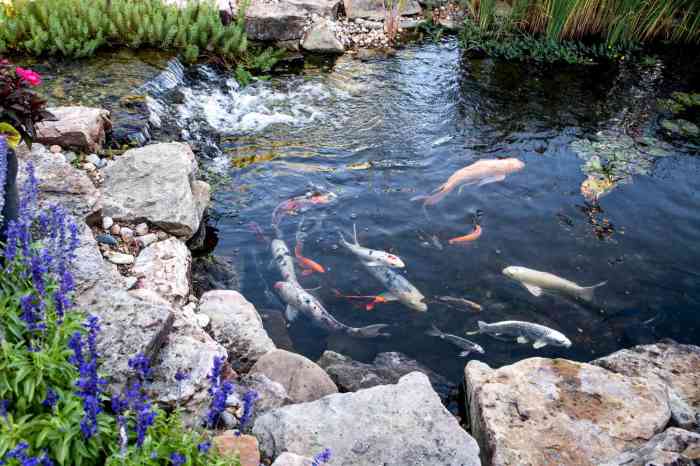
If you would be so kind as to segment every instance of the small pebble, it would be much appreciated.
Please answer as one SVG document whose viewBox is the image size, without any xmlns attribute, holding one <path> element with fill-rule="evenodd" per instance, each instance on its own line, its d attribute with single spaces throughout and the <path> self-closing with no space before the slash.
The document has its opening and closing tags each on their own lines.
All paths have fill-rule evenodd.
<svg viewBox="0 0 700 466">
<path fill-rule="evenodd" d="M 51 153 L 57 154 L 62 152 L 62 148 L 60 146 L 56 145 L 52 145 L 49 149 Z"/>
<path fill-rule="evenodd" d="M 129 239 L 133 238 L 134 234 L 133 230 L 129 228 L 125 227 L 121 229 L 120 234 L 122 238 L 124 241 L 128 241 Z"/>
<path fill-rule="evenodd" d="M 136 239 L 140 242 L 142 247 L 146 247 L 155 242 L 159 239 L 158 238 L 156 234 L 151 233 L 141 236 L 140 236 Z"/>
<path fill-rule="evenodd" d="M 86 162 L 82 164 L 82 168 L 87 171 L 92 172 L 96 170 L 96 166 L 93 164 L 89 162 Z"/>
<path fill-rule="evenodd" d="M 107 234 L 105 235 L 96 235 L 95 240 L 99 243 L 100 243 L 108 245 L 115 246 L 118 244 L 116 239 L 112 236 Z"/>
<path fill-rule="evenodd" d="M 112 253 L 107 256 L 107 259 L 114 264 L 120 265 L 124 265 L 133 264 L 135 260 L 134 256 L 129 254 L 117 253 Z"/>
<path fill-rule="evenodd" d="M 102 160 L 95 154 L 90 154 L 84 159 L 88 162 L 91 163 L 96 167 L 100 167 L 102 164 Z"/>
<path fill-rule="evenodd" d="M 125 288 L 128 290 L 132 289 L 136 284 L 138 282 L 138 278 L 137 277 L 129 276 L 130 277 L 125 277 L 124 281 L 125 285 Z"/>
<path fill-rule="evenodd" d="M 164 240 L 168 238 L 168 234 L 167 233 L 163 231 L 159 231 L 157 234 L 158 239 L 160 240 Z"/>
<path fill-rule="evenodd" d="M 141 223 L 137 225 L 136 226 L 134 230 L 137 236 L 141 236 L 146 235 L 149 231 L 148 225 L 145 223 Z"/>
<path fill-rule="evenodd" d="M 72 163 L 73 162 L 77 159 L 77 155 L 73 152 L 69 151 L 63 154 L 64 158 L 68 163 Z"/>
<path fill-rule="evenodd" d="M 109 230 L 114 224 L 114 222 L 112 218 L 110 217 L 103 217 L 102 222 L 102 226 L 104 230 Z"/>
<path fill-rule="evenodd" d="M 110 231 L 111 234 L 116 235 L 120 235 L 121 228 L 120 225 L 115 223 L 115 224 L 111 226 Z"/>
<path fill-rule="evenodd" d="M 196 317 L 197 323 L 201 328 L 205 328 L 209 325 L 210 321 L 210 317 L 208 315 L 204 314 L 196 314 Z"/>
</svg>

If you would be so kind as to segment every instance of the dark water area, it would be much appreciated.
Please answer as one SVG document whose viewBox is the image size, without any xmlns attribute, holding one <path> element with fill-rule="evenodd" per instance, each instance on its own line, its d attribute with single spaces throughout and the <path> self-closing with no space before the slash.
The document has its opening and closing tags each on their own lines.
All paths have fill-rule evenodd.
<svg viewBox="0 0 700 466">
<path fill-rule="evenodd" d="M 253 220 L 270 234 L 271 213 L 280 202 L 318 188 L 337 194 L 336 202 L 304 213 L 304 255 L 325 266 L 326 273 L 299 278 L 305 288 L 314 290 L 334 317 L 351 326 L 390 323 L 391 338 L 362 340 L 323 333 L 301 317 L 287 329 L 295 350 L 315 360 L 326 348 L 369 362 L 380 351 L 401 351 L 458 383 L 467 359 L 457 357 L 460 349 L 424 333 L 432 324 L 457 336 L 477 328 L 477 321 L 521 320 L 543 324 L 564 332 L 573 342 L 572 348 L 534 348 L 481 335 L 469 337 L 484 348 L 486 353 L 468 356 L 498 367 L 532 356 L 559 357 L 587 361 L 624 347 L 670 338 L 683 343 L 700 344 L 700 153 L 696 145 L 662 139 L 656 101 L 675 91 L 700 91 L 700 60 L 696 57 L 659 56 L 651 65 L 626 64 L 577 67 L 528 65 L 463 59 L 455 40 L 407 46 L 394 57 L 361 62 L 350 57 L 240 89 L 232 79 L 206 66 L 191 70 L 175 85 L 157 91 L 151 109 L 163 123 L 162 133 L 194 143 L 205 173 L 215 189 L 211 220 L 219 239 L 214 254 L 236 256 L 242 268 L 243 294 L 260 309 L 283 309 L 267 290 L 281 277 L 269 267 L 270 253 L 246 226 Z M 360 303 L 337 297 L 333 290 L 349 295 L 375 295 L 385 291 L 352 254 L 338 246 L 338 229 L 349 235 L 356 223 L 361 245 L 398 254 L 408 266 L 400 272 L 430 300 L 428 313 L 417 313 L 397 303 L 380 304 L 368 313 Z M 596 141 L 599 130 L 629 150 L 624 167 L 614 173 L 615 187 L 596 204 L 582 196 L 586 157 L 575 150 L 575 141 Z M 526 167 L 501 182 L 456 191 L 425 213 L 411 197 L 432 191 L 457 170 L 483 158 L 518 157 Z M 500 272 L 512 264 L 553 273 L 587 286 L 607 280 L 590 305 L 559 296 L 536 297 Z M 482 304 L 482 312 L 457 310 L 435 300 L 439 295 L 465 298 Z M 480 214 L 483 236 L 466 246 L 448 245 L 448 239 L 470 233 L 475 214 Z M 288 216 L 281 223 L 284 239 L 292 250 L 301 216 Z M 649 145 L 661 147 L 660 153 L 646 150 Z"/>
</svg>

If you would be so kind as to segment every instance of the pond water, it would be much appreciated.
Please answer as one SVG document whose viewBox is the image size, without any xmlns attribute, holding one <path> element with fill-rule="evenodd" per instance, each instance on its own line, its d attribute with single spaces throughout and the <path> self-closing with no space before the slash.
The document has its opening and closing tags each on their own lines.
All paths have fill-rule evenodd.
<svg viewBox="0 0 700 466">
<path fill-rule="evenodd" d="M 215 254 L 239 257 L 244 295 L 269 317 L 284 309 L 269 291 L 280 276 L 270 265 L 270 250 L 251 233 L 248 222 L 256 222 L 271 236 L 271 213 L 282 201 L 317 189 L 336 193 L 335 202 L 305 212 L 303 254 L 322 265 L 327 272 L 299 278 L 305 288 L 312 289 L 336 319 L 351 326 L 389 323 L 392 337 L 367 340 L 323 333 L 302 317 L 287 329 L 295 349 L 315 360 L 326 348 L 369 362 L 377 352 L 400 351 L 459 383 L 466 360 L 458 357 L 459 349 L 425 333 L 432 324 L 459 337 L 477 328 L 477 321 L 521 320 L 543 324 L 561 331 L 573 341 L 571 348 L 549 347 L 540 349 L 479 335 L 469 337 L 486 351 L 468 356 L 498 366 L 532 356 L 559 357 L 587 361 L 615 350 L 668 337 L 684 343 L 700 344 L 700 215 L 700 154 L 693 144 L 661 142 L 656 99 L 677 91 L 700 91 L 700 65 L 666 56 L 645 65 L 550 67 L 462 59 L 455 40 L 407 46 L 392 57 L 361 61 L 346 57 L 239 89 L 235 82 L 207 67 L 195 68 L 166 86 L 152 86 L 152 108 L 164 125 L 163 135 L 193 141 L 215 190 L 211 221 L 219 232 Z M 336 296 L 334 289 L 346 295 L 375 295 L 385 291 L 352 254 L 338 246 L 338 229 L 349 236 L 356 223 L 361 245 L 398 254 L 407 265 L 400 272 L 428 298 L 429 312 L 420 314 L 397 303 L 379 304 L 369 313 L 362 302 Z M 499 182 L 452 192 L 441 202 L 424 210 L 410 198 L 434 190 L 455 171 L 483 158 L 516 157 L 525 163 L 524 169 Z M 607 280 L 591 304 L 549 294 L 537 298 L 502 274 L 502 269 L 513 264 L 546 271 L 588 286 Z M 591 172 L 590 159 L 602 160 L 612 183 L 597 204 L 583 196 L 581 186 Z M 436 300 L 441 296 L 462 297 L 481 304 L 482 312 L 456 309 Z M 470 233 L 474 216 L 479 215 L 482 237 L 465 245 L 449 245 L 448 239 Z M 280 228 L 291 250 L 302 215 L 284 217 Z"/>
</svg>

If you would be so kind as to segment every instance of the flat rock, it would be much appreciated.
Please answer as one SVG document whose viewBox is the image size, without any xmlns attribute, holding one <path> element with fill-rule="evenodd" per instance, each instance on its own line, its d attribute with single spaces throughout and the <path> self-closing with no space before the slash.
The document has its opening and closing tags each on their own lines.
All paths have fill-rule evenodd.
<svg viewBox="0 0 700 466">
<path fill-rule="evenodd" d="M 447 394 L 451 385 L 447 379 L 405 355 L 397 352 L 391 352 L 379 353 L 375 358 L 372 364 L 368 364 L 356 361 L 347 356 L 327 350 L 322 355 L 318 363 L 331 377 L 341 392 L 351 392 L 379 385 L 394 384 L 403 376 L 409 373 L 417 371 L 426 374 L 430 380 L 433 387 L 438 393 Z"/>
<path fill-rule="evenodd" d="M 89 153 L 93 153 L 100 150 L 105 141 L 107 131 L 111 129 L 111 123 L 108 111 L 100 108 L 74 106 L 47 108 L 57 119 L 56 121 L 44 121 L 36 125 L 37 134 L 36 142 L 49 145 L 55 144 L 59 146 Z"/>
<path fill-rule="evenodd" d="M 312 463 L 312 458 L 298 455 L 289 452 L 285 452 L 278 456 L 272 464 L 272 466 L 308 466 Z"/>
<path fill-rule="evenodd" d="M 250 370 L 251 374 L 260 373 L 284 386 L 291 400 L 295 403 L 301 403 L 316 400 L 330 394 L 337 393 L 338 389 L 329 376 L 317 364 L 301 355 L 278 349 L 263 355 Z"/>
<path fill-rule="evenodd" d="M 383 21 L 385 17 L 385 10 L 383 0 L 343 0 L 347 19 L 354 19 L 359 18 Z M 421 13 L 421 8 L 419 4 L 416 0 L 406 0 L 403 8 L 400 12 L 401 16 L 409 16 Z"/>
<path fill-rule="evenodd" d="M 142 286 L 153 290 L 169 301 L 179 305 L 184 304 L 190 292 L 191 285 L 190 281 L 191 253 L 184 243 L 175 238 L 171 238 L 163 241 L 154 243 L 142 250 L 136 260 L 132 271 L 135 276 L 141 277 Z"/>
<path fill-rule="evenodd" d="M 74 167 L 62 157 L 48 151 L 45 146 L 35 143 L 32 147 L 31 151 L 24 145 L 19 146 L 17 153 L 19 164 L 18 183 L 21 187 L 26 180 L 26 162 L 32 162 L 39 187 L 39 206 L 44 207 L 54 204 L 59 204 L 77 218 L 83 220 L 100 209 L 100 193 L 86 173 Z"/>
<path fill-rule="evenodd" d="M 401 378 L 397 384 L 379 386 L 352 393 L 334 394 L 312 402 L 290 405 L 267 412 L 256 420 L 253 430 L 265 455 L 272 457 L 288 452 L 310 457 L 329 447 L 334 455 L 331 464 L 350 466 L 382 465 L 387 466 L 427 465 L 456 466 L 480 466 L 478 445 L 459 425 L 456 419 L 445 409 L 426 376 L 420 373 L 411 373 Z"/>
<path fill-rule="evenodd" d="M 251 0 L 245 12 L 246 19 L 245 26 L 249 39 L 260 41 L 276 41 L 301 40 L 309 16 L 316 15 L 332 19 L 336 19 L 341 0 Z"/>
<path fill-rule="evenodd" d="M 213 445 L 221 455 L 230 458 L 237 457 L 241 466 L 259 466 L 261 458 L 258 449 L 258 442 L 256 438 L 250 435 L 237 435 L 231 431 L 227 431 L 213 438 Z"/>
<path fill-rule="evenodd" d="M 606 357 L 595 360 L 593 364 L 623 375 L 658 379 L 668 388 L 672 417 L 676 425 L 686 429 L 697 430 L 700 425 L 700 347 L 696 346 L 679 344 L 671 341 L 665 341 L 650 345 L 643 345 L 618 351 Z"/>
<path fill-rule="evenodd" d="M 120 392 L 133 372 L 128 366 L 128 360 L 137 354 L 142 353 L 152 361 L 157 359 L 173 327 L 174 311 L 170 305 L 140 299 L 121 289 L 105 287 L 99 287 L 91 293 L 81 295 L 78 300 L 80 308 L 85 312 L 99 317 L 101 329 L 97 343 L 101 366 L 101 371 L 108 383 L 107 390 L 112 393 Z"/>
<path fill-rule="evenodd" d="M 210 333 L 216 341 L 227 349 L 230 359 L 230 363 L 236 370 L 245 371 L 249 370 L 262 356 L 275 349 L 275 345 L 269 337 L 263 327 L 262 320 L 255 307 L 236 291 L 230 290 L 212 290 L 201 296 L 198 312 L 210 318 Z"/>
<path fill-rule="evenodd" d="M 700 463 L 700 434 L 673 427 L 653 437 L 649 442 L 638 448 L 624 453 L 618 456 L 600 466 L 693 466 Z"/>
<path fill-rule="evenodd" d="M 616 374 L 596 366 L 560 359 L 531 358 L 494 370 L 480 361 L 470 361 L 465 368 L 465 383 L 471 430 L 480 445 L 483 463 L 496 466 L 519 465 L 564 464 L 568 466 L 596 466 L 613 458 L 625 450 L 638 447 L 658 433 L 666 426 L 670 418 L 669 402 L 665 387 L 656 381 Z"/>
<path fill-rule="evenodd" d="M 301 42 L 301 47 L 307 51 L 326 54 L 340 54 L 344 53 L 345 49 L 342 43 L 337 37 L 333 23 L 325 19 L 321 19 L 310 28 L 305 34 Z"/>
<path fill-rule="evenodd" d="M 104 177 L 103 190 L 103 214 L 111 217 L 118 222 L 136 223 L 146 221 L 174 235 L 187 239 L 193 236 L 198 229 L 209 201 L 209 189 L 202 188 L 205 183 L 194 179 L 197 169 L 195 157 L 189 145 L 181 143 L 162 143 L 129 150 L 102 171 Z"/>
</svg>

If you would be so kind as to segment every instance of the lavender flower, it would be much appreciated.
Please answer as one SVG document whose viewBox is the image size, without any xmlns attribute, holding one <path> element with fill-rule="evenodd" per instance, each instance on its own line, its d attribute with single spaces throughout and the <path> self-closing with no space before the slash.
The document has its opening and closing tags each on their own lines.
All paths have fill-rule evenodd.
<svg viewBox="0 0 700 466">
<path fill-rule="evenodd" d="M 175 452 L 170 455 L 170 460 L 172 465 L 176 466 L 180 466 L 182 465 L 186 462 L 186 458 L 182 455 L 178 453 Z"/>
<path fill-rule="evenodd" d="M 6 453 L 3 459 L 0 459 L 0 465 L 4 465 L 6 460 L 16 459 L 23 466 L 53 466 L 53 463 L 45 452 L 42 457 L 32 457 L 28 455 L 27 450 L 29 449 L 29 445 L 23 441 L 18 444 L 17 446 Z"/>
<path fill-rule="evenodd" d="M 0 226 L 3 220 L 1 216 L 2 214 L 2 209 L 4 205 L 5 193 L 5 189 L 7 173 L 7 158 L 8 146 L 6 140 L 4 136 L 0 135 Z"/>
<path fill-rule="evenodd" d="M 131 369 L 135 371 L 140 380 L 145 380 L 151 375 L 150 363 L 149 359 L 142 353 L 138 353 L 137 355 L 132 358 L 128 360 L 128 364 Z"/>
<path fill-rule="evenodd" d="M 218 422 L 221 414 L 226 409 L 226 401 L 229 395 L 233 392 L 234 388 L 233 384 L 228 381 L 221 382 L 221 374 L 225 358 L 215 356 L 213 362 L 212 372 L 208 377 L 211 383 L 208 392 L 212 398 L 209 410 L 206 419 L 206 423 L 209 428 L 214 428 Z"/>
<path fill-rule="evenodd" d="M 143 446 L 148 428 L 154 423 L 157 413 L 153 408 L 151 403 L 143 390 L 142 381 L 151 371 L 148 359 L 143 354 L 139 353 L 128 361 L 129 367 L 137 373 L 139 380 L 131 384 L 125 392 L 123 397 L 117 396 L 113 396 L 111 401 L 112 409 L 117 415 L 117 422 L 121 431 L 122 429 L 126 430 L 126 418 L 123 414 L 129 409 L 135 413 L 135 421 L 136 443 L 138 447 Z M 125 444 L 121 446 L 125 449 Z"/>
<path fill-rule="evenodd" d="M 0 417 L 6 418 L 9 410 L 9 404 L 10 404 L 9 400 L 4 399 L 0 399 Z"/>
<path fill-rule="evenodd" d="M 99 319 L 95 316 L 89 316 L 84 325 L 88 331 L 87 344 L 88 359 L 86 360 L 84 354 L 84 342 L 80 332 L 75 332 L 69 341 L 69 346 L 75 354 L 69 360 L 79 369 L 80 377 L 76 384 L 78 388 L 77 394 L 83 399 L 84 416 L 80 424 L 84 438 L 88 439 L 95 435 L 98 427 L 97 416 L 102 410 L 100 405 L 101 387 L 106 381 L 97 375 L 98 355 L 95 341 L 100 330 L 99 325 Z"/>
<path fill-rule="evenodd" d="M 198 451 L 204 454 L 208 453 L 212 445 L 210 441 L 205 441 L 197 445 L 197 447 Z"/>
<path fill-rule="evenodd" d="M 331 451 L 328 447 L 321 452 L 313 457 L 311 466 L 319 466 L 322 464 L 328 463 L 330 461 L 331 457 Z"/>
<path fill-rule="evenodd" d="M 186 372 L 178 370 L 175 375 L 175 377 L 174 377 L 177 382 L 181 382 L 190 378 L 190 374 L 189 374 Z"/>
<path fill-rule="evenodd" d="M 58 400 L 58 396 L 57 394 L 53 389 L 49 388 L 47 391 L 46 398 L 42 401 L 42 405 L 49 408 L 53 408 L 56 404 Z"/>
<path fill-rule="evenodd" d="M 244 394 L 243 399 L 243 413 L 239 421 L 239 430 L 243 430 L 250 421 L 252 417 L 254 405 L 256 401 L 259 397 L 259 394 L 254 390 L 249 390 Z"/>
</svg>

